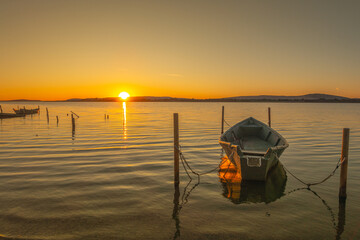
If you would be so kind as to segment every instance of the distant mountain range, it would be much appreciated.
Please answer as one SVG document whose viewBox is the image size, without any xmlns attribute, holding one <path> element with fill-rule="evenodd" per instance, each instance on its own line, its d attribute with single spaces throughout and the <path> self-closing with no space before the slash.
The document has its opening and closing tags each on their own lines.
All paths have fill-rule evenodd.
<svg viewBox="0 0 360 240">
<path fill-rule="evenodd" d="M 244 100 L 291 100 L 289 101 L 298 100 L 345 100 L 349 100 L 350 98 L 340 96 L 324 94 L 316 93 L 312 94 L 309 94 L 297 96 L 282 96 L 268 95 L 248 96 L 242 96 L 225 98 L 225 99 Z"/>
<path fill-rule="evenodd" d="M 176 98 L 164 96 L 160 97 L 152 96 L 137 96 L 128 98 L 127 102 L 343 102 L 360 103 L 360 98 L 350 98 L 339 96 L 326 94 L 314 93 L 313 94 L 309 94 L 297 96 L 285 96 L 269 95 L 247 96 L 241 96 L 222 98 L 197 99 L 193 98 Z M 118 102 L 122 100 L 117 97 L 108 97 L 106 98 L 74 98 L 59 102 Z M 40 101 L 38 100 L 32 100 L 21 99 L 17 100 L 10 100 L 13 101 Z"/>
<path fill-rule="evenodd" d="M 165 96 L 166 97 L 145 96 L 129 97 L 128 102 L 360 102 L 360 99 L 349 98 L 340 96 L 325 94 L 315 93 L 313 94 L 309 94 L 297 96 L 283 96 L 269 95 L 247 96 L 241 96 L 222 98 L 197 99 L 193 98 L 176 98 Z M 116 97 L 112 97 L 110 98 L 97 98 L 75 99 L 69 99 L 65 101 L 73 102 L 116 102 L 122 100 Z"/>
</svg>

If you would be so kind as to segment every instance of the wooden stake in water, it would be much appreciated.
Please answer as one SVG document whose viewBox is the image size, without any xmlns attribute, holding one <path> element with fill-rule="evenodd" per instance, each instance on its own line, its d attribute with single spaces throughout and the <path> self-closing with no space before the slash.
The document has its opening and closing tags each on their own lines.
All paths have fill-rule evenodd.
<svg viewBox="0 0 360 240">
<path fill-rule="evenodd" d="M 343 130 L 342 149 L 341 158 L 343 162 L 341 166 L 340 179 L 339 198 L 342 199 L 346 199 L 347 195 L 346 191 L 347 179 L 348 160 L 349 146 L 349 141 L 350 129 L 348 128 L 344 128 Z"/>
<path fill-rule="evenodd" d="M 47 121 L 49 124 L 49 115 L 48 108 L 46 108 L 47 117 Z"/>
<path fill-rule="evenodd" d="M 268 126 L 271 127 L 271 109 L 272 108 L 268 107 Z"/>
<path fill-rule="evenodd" d="M 1 104 L 0 107 L 1 113 L 3 113 L 3 110 Z"/>
<path fill-rule="evenodd" d="M 346 209 L 346 199 L 341 199 L 340 197 L 339 202 L 338 218 L 338 222 L 336 238 L 334 239 L 341 239 L 341 235 L 344 231 L 345 222 L 345 218 L 346 214 L 345 215 Z"/>
<path fill-rule="evenodd" d="M 71 114 L 72 124 L 72 132 L 75 132 L 75 119 L 73 115 L 74 114 Z"/>
<path fill-rule="evenodd" d="M 180 183 L 179 176 L 179 154 L 180 156 L 179 149 L 179 128 L 178 117 L 178 113 L 174 113 L 173 115 L 174 127 L 174 184 L 177 185 Z"/>
<path fill-rule="evenodd" d="M 57 126 L 59 122 L 59 119 L 57 115 L 56 117 L 57 121 Z"/>
<path fill-rule="evenodd" d="M 222 106 L 222 121 L 221 130 L 221 134 L 225 133 L 224 132 L 224 106 Z"/>
</svg>

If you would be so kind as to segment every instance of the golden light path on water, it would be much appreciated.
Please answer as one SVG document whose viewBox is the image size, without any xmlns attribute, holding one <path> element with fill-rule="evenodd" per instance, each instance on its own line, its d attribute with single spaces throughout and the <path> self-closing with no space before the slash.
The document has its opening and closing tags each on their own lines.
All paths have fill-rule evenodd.
<svg viewBox="0 0 360 240">
<path fill-rule="evenodd" d="M 127 116 L 126 111 L 126 102 L 123 102 L 122 106 L 123 110 L 123 135 L 124 139 L 127 139 L 127 121 L 126 114 Z"/>
</svg>

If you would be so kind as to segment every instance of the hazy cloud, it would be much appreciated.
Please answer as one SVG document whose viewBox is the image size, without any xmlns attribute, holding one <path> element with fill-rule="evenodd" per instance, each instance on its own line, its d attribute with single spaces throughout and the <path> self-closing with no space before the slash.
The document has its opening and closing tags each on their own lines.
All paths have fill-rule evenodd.
<svg viewBox="0 0 360 240">
<path fill-rule="evenodd" d="M 183 77 L 183 75 L 179 74 L 167 74 L 167 76 L 174 77 Z"/>
</svg>

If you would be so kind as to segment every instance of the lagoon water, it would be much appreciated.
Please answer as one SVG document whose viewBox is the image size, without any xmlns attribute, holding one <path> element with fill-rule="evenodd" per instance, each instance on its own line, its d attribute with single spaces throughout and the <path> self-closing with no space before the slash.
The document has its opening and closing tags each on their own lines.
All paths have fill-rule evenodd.
<svg viewBox="0 0 360 240">
<path fill-rule="evenodd" d="M 0 239 L 360 239 L 360 105 L 340 103 L 128 103 L 89 103 L 41 102 L 41 114 L 26 117 L 0 120 Z M 221 105 L 225 105 L 225 120 L 232 125 L 247 117 L 252 116 L 267 123 L 267 106 L 272 108 L 272 127 L 285 137 L 290 145 L 281 157 L 282 164 L 297 176 L 307 182 L 315 182 L 323 179 L 333 170 L 340 156 L 343 127 L 350 128 L 350 155 L 348 174 L 348 196 L 345 209 L 338 204 L 339 171 L 327 181 L 308 190 L 289 174 L 279 182 L 275 179 L 272 183 L 256 185 L 224 181 L 222 172 L 215 172 L 201 177 L 200 185 L 195 177 L 191 183 L 181 165 L 180 195 L 175 194 L 173 180 L 173 140 L 172 113 L 178 112 L 180 121 L 180 142 L 186 159 L 197 172 L 204 172 L 217 166 L 220 162 L 221 148 L 218 142 L 220 131 Z M 10 112 L 13 107 L 22 106 L 34 107 L 38 104 L 2 102 L 4 112 Z M 70 110 L 81 116 L 76 121 L 76 132 L 72 134 L 71 127 Z M 46 106 L 49 110 L 50 122 L 46 119 Z M 56 115 L 60 116 L 58 127 L 56 121 Z M 108 114 L 110 119 L 104 119 L 104 114 Z"/>
</svg>

